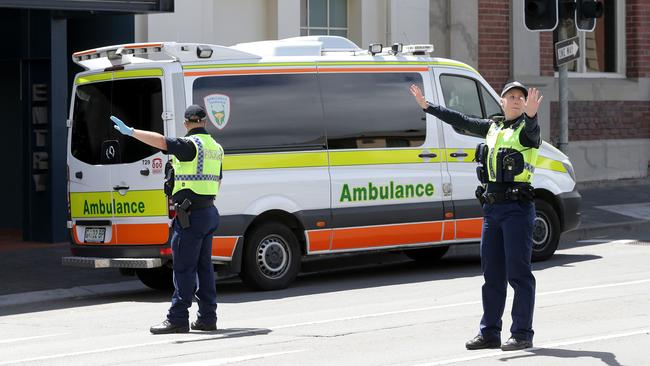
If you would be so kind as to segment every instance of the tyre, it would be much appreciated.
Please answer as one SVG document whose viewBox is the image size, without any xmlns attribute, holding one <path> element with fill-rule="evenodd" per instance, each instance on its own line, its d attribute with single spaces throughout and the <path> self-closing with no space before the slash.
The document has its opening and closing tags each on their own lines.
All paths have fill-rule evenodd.
<svg viewBox="0 0 650 366">
<path fill-rule="evenodd" d="M 438 246 L 436 247 L 408 250 L 404 252 L 405 255 L 414 260 L 419 262 L 434 263 L 438 261 L 446 254 L 449 249 L 449 246 Z"/>
<path fill-rule="evenodd" d="M 163 291 L 170 291 L 174 289 L 173 280 L 173 272 L 172 268 L 167 266 L 162 267 L 145 269 L 136 269 L 136 275 L 144 285 L 153 289 Z"/>
<path fill-rule="evenodd" d="M 533 228 L 533 242 L 532 261 L 540 261 L 545 260 L 551 257 L 557 249 L 559 242 L 561 228 L 559 218 L 556 212 L 550 204 L 540 199 L 535 199 L 536 216 Z"/>
<path fill-rule="evenodd" d="M 301 256 L 298 240 L 293 232 L 285 225 L 275 222 L 270 222 L 255 227 L 245 236 L 241 276 L 245 284 L 253 289 L 260 290 L 273 290 L 285 288 L 295 279 L 299 271 Z"/>
</svg>

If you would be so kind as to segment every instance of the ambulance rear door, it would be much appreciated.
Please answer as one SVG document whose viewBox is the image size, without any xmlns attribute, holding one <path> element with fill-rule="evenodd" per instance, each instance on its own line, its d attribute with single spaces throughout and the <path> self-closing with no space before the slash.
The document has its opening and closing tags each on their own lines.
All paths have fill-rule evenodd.
<svg viewBox="0 0 650 366">
<path fill-rule="evenodd" d="M 166 89 L 163 68 L 141 67 L 77 77 L 75 88 L 75 100 L 72 115 L 69 162 L 71 219 L 76 243 L 101 243 L 123 245 L 165 244 L 168 239 L 168 203 L 163 191 L 164 169 L 167 158 L 163 153 L 115 130 L 109 116 L 114 115 L 133 128 L 163 133 L 173 126 L 173 110 L 167 110 L 165 101 L 170 98 Z"/>
</svg>

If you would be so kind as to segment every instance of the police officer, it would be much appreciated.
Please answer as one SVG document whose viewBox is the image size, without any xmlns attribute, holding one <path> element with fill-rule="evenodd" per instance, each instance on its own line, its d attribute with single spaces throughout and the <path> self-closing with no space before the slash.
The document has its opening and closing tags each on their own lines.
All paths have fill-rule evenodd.
<svg viewBox="0 0 650 366">
<path fill-rule="evenodd" d="M 539 126 L 537 120 L 537 111 L 543 98 L 536 88 L 529 89 L 515 81 L 505 85 L 501 95 L 501 103 L 505 118 L 483 119 L 471 118 L 460 113 L 440 106 L 427 103 L 420 89 L 414 85 L 410 89 L 418 104 L 428 113 L 455 127 L 486 137 L 486 144 L 480 144 L 477 150 L 477 160 L 480 164 L 477 172 L 482 185 L 477 188 L 477 196 L 483 205 L 484 219 L 480 249 L 482 269 L 485 281 L 482 290 L 483 314 L 478 335 L 466 343 L 466 349 L 500 348 L 505 351 L 518 350 L 532 347 L 533 333 L 532 323 L 535 295 L 535 280 L 531 269 L 532 235 L 535 212 L 531 183 L 536 159 L 541 142 Z M 512 312 L 511 337 L 501 345 L 502 314 L 504 310 L 508 283 L 514 288 L 514 298 Z"/>
<path fill-rule="evenodd" d="M 206 130 L 206 111 L 198 105 L 190 105 L 185 112 L 185 126 L 188 132 L 184 138 L 167 138 L 158 133 L 131 128 L 115 116 L 110 117 L 118 131 L 125 135 L 131 136 L 149 145 L 165 151 L 173 156 L 172 161 L 173 170 L 167 175 L 166 192 L 171 195 L 176 207 L 176 217 L 173 222 L 173 233 L 171 243 L 173 258 L 173 280 L 175 289 L 166 320 L 150 328 L 152 334 L 185 333 L 190 330 L 188 310 L 191 306 L 193 297 L 197 297 L 199 310 L 196 321 L 191 324 L 192 330 L 212 331 L 217 329 L 215 276 L 211 260 L 213 232 L 217 229 L 220 217 L 214 203 L 220 185 L 223 149 Z"/>
</svg>

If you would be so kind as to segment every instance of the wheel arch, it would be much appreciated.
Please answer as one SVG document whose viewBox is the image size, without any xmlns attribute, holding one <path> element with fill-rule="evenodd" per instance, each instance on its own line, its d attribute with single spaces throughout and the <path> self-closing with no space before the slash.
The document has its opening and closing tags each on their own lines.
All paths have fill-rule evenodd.
<svg viewBox="0 0 650 366">
<path fill-rule="evenodd" d="M 283 210 L 273 209 L 264 212 L 256 216 L 248 225 L 244 232 L 244 238 L 257 227 L 268 222 L 278 222 L 288 227 L 293 232 L 297 239 L 298 239 L 302 255 L 306 254 L 307 250 L 306 249 L 307 241 L 306 241 L 304 225 L 295 214 Z"/>
<path fill-rule="evenodd" d="M 556 195 L 545 189 L 539 188 L 534 190 L 535 194 L 535 197 L 540 199 L 546 202 L 551 205 L 558 216 L 560 223 L 560 231 L 562 232 L 564 231 L 565 221 L 563 216 L 563 212 L 560 206 L 560 203 Z"/>
</svg>

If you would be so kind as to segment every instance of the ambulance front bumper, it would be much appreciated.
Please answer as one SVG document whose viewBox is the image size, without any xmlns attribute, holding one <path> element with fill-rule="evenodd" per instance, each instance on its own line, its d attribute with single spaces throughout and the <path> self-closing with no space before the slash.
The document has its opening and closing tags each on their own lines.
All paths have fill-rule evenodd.
<svg viewBox="0 0 650 366">
<path fill-rule="evenodd" d="M 573 191 L 564 193 L 558 195 L 558 199 L 561 211 L 562 231 L 565 232 L 576 228 L 579 226 L 581 217 L 580 208 L 582 197 L 576 188 Z"/>
<path fill-rule="evenodd" d="M 164 264 L 161 258 L 110 258 L 88 257 L 69 256 L 69 257 L 62 257 L 62 265 L 67 266 L 89 268 L 127 268 L 131 269 L 154 268 L 160 267 Z"/>
</svg>

